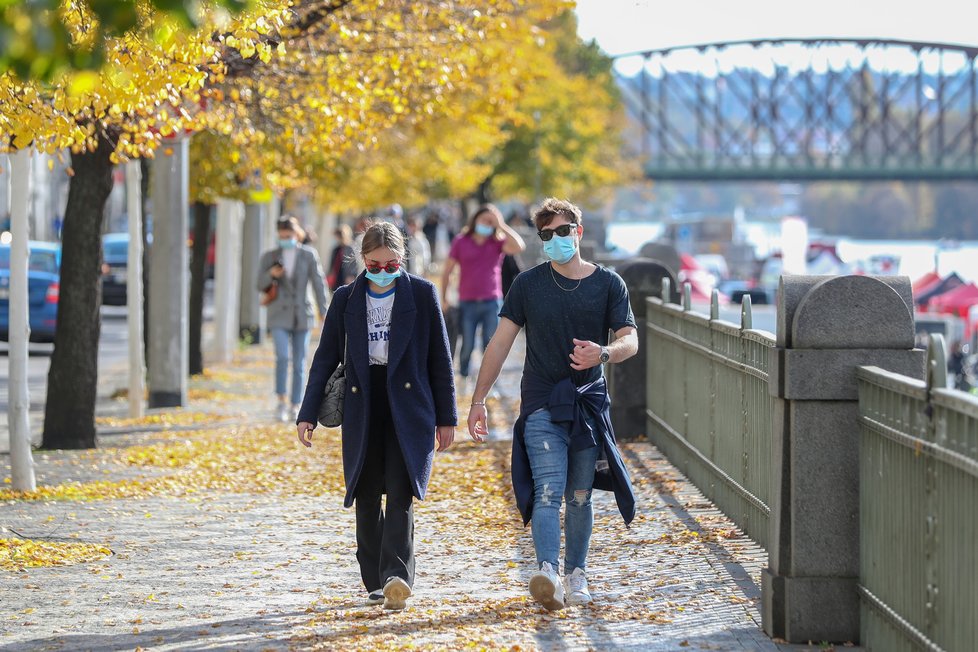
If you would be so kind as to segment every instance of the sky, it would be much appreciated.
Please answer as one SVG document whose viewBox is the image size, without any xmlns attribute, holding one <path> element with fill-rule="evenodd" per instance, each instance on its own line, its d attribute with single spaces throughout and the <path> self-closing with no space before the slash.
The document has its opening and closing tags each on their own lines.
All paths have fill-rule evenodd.
<svg viewBox="0 0 978 652">
<path fill-rule="evenodd" d="M 586 40 L 595 39 L 608 54 L 621 54 L 674 46 L 758 38 L 789 37 L 868 37 L 978 45 L 978 0 L 822 0 L 801 2 L 797 0 L 577 0 L 579 34 Z"/>
</svg>

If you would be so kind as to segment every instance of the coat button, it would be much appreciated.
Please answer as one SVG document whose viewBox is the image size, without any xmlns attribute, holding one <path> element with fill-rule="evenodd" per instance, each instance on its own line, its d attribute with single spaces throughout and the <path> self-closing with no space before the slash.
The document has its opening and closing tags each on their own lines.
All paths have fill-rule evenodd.
<svg viewBox="0 0 978 652">
<path fill-rule="evenodd" d="M 411 384 L 410 382 L 406 382 L 404 386 L 405 389 L 411 389 Z"/>
<path fill-rule="evenodd" d="M 351 389 L 352 394 L 353 393 L 357 393 L 358 392 L 358 388 L 355 386 L 354 385 Z"/>
</svg>

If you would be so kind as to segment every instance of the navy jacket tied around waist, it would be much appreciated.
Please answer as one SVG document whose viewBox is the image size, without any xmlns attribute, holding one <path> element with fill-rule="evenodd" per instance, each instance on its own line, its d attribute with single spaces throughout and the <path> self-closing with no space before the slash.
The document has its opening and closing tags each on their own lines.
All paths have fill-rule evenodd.
<svg viewBox="0 0 978 652">
<path fill-rule="evenodd" d="M 525 423 L 528 416 L 539 409 L 548 408 L 553 422 L 564 425 L 569 430 L 571 450 L 578 451 L 597 445 L 602 447 L 592 488 L 614 492 L 618 508 L 627 526 L 633 520 L 636 512 L 635 497 L 628 473 L 617 447 L 610 418 L 610 402 L 604 377 L 577 388 L 569 378 L 554 384 L 529 372 L 524 372 L 521 390 L 522 405 L 520 414 L 515 424 L 512 455 L 512 479 L 517 503 L 525 525 L 531 521 L 534 498 L 534 485 L 524 438 Z M 596 428 L 590 427 L 586 417 L 590 417 Z"/>
</svg>

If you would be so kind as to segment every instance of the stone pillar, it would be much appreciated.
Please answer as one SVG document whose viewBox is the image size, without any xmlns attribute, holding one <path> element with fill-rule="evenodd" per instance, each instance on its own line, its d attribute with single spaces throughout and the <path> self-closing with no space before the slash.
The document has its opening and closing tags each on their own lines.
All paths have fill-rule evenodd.
<svg viewBox="0 0 978 652">
<path fill-rule="evenodd" d="M 153 203 L 153 246 L 149 267 L 151 292 L 149 296 L 148 317 L 149 354 L 148 385 L 148 404 L 149 408 L 185 406 L 187 402 L 187 381 L 189 365 L 189 257 L 187 243 L 189 224 L 189 197 L 188 138 L 181 137 L 166 143 L 156 157 L 153 167 L 151 196 Z"/>
<path fill-rule="evenodd" d="M 616 270 L 628 287 L 631 305 L 638 329 L 639 349 L 636 355 L 621 363 L 608 366 L 607 372 L 611 399 L 611 418 L 617 440 L 623 441 L 635 438 L 646 431 L 646 379 L 647 353 L 644 345 L 646 326 L 646 298 L 650 296 L 660 297 L 662 293 L 663 279 L 669 279 L 671 285 L 670 302 L 679 303 L 678 283 L 673 273 L 658 261 L 641 258 L 635 258 L 619 266 Z"/>
<path fill-rule="evenodd" d="M 654 241 L 643 244 L 639 251 L 638 256 L 642 258 L 652 259 L 657 261 L 668 269 L 674 276 L 678 276 L 681 268 L 681 262 L 680 257 L 675 247 L 670 244 Z M 675 282 L 673 287 L 676 288 Z"/>
<path fill-rule="evenodd" d="M 859 436 L 856 367 L 871 365 L 916 378 L 924 378 L 926 353 L 914 347 L 913 301 L 908 277 L 830 276 L 783 275 L 779 287 L 777 338 L 769 379 L 770 393 L 775 397 L 769 564 L 762 577 L 764 631 L 770 636 L 794 642 L 859 640 L 859 603 L 856 590 L 859 574 Z"/>
<path fill-rule="evenodd" d="M 258 265 L 262 252 L 265 221 L 268 210 L 268 203 L 246 204 L 243 226 L 241 257 L 240 308 L 239 312 L 240 334 L 241 339 L 254 345 L 261 343 L 265 322 L 265 311 L 261 310 L 260 296 L 255 287 L 258 276 Z"/>
</svg>

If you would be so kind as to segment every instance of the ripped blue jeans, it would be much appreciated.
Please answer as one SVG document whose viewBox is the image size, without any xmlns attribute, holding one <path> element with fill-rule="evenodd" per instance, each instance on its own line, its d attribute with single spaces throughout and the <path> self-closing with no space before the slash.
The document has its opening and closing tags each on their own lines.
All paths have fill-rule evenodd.
<svg viewBox="0 0 978 652">
<path fill-rule="evenodd" d="M 566 501 L 564 521 L 566 536 L 564 572 L 569 575 L 576 567 L 586 572 L 586 563 L 593 523 L 591 496 L 599 445 L 576 452 L 571 450 L 569 432 L 563 425 L 552 423 L 548 409 L 541 409 L 529 415 L 526 421 L 524 439 L 533 478 L 534 498 L 531 527 L 538 566 L 548 561 L 558 573 L 561 532 L 560 513 L 562 499 Z"/>
</svg>

